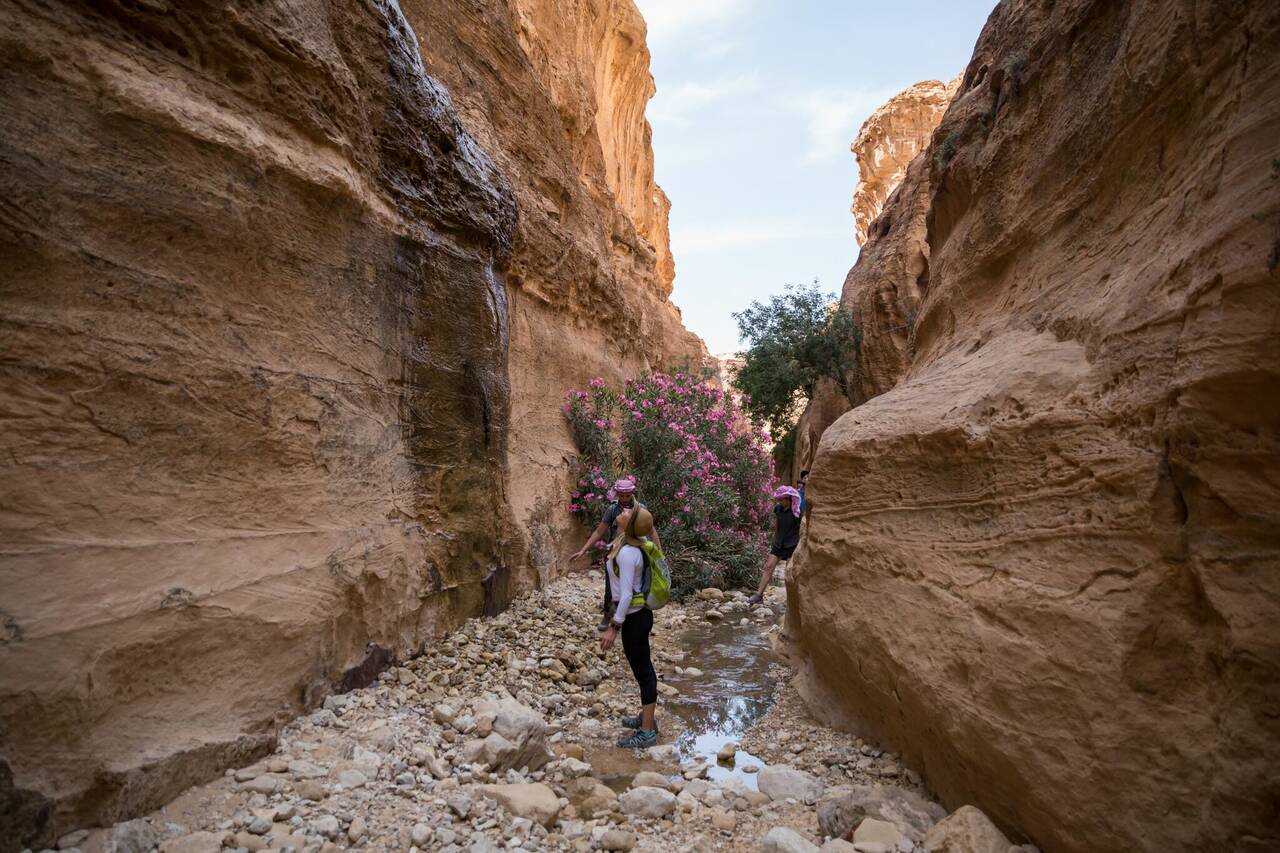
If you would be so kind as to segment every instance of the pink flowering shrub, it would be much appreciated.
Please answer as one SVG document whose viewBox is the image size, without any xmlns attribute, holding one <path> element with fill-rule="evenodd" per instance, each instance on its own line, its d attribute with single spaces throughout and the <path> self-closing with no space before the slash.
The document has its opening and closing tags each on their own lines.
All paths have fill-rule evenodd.
<svg viewBox="0 0 1280 853">
<path fill-rule="evenodd" d="M 610 487 L 624 473 L 637 481 L 639 498 L 652 512 L 674 573 L 673 582 L 678 596 L 708 585 L 754 586 L 765 550 L 773 466 L 763 435 L 749 423 L 729 397 L 686 373 L 658 374 L 628 382 L 620 394 L 606 388 L 601 380 L 592 380 L 588 391 L 569 391 L 564 408 L 580 453 L 568 510 L 587 524 L 596 524 L 613 498 Z"/>
</svg>

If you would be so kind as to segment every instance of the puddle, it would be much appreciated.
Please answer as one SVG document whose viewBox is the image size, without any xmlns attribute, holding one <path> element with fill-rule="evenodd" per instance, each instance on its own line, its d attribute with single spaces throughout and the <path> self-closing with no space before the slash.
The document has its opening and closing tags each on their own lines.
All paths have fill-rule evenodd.
<svg viewBox="0 0 1280 853">
<path fill-rule="evenodd" d="M 731 763 L 717 763 L 717 753 L 726 743 L 739 742 L 747 729 L 767 712 L 772 703 L 773 684 L 768 675 L 769 665 L 777 659 L 761 630 L 771 625 L 753 619 L 746 627 L 736 624 L 742 614 L 735 613 L 722 623 L 699 622 L 663 637 L 655 633 L 654 646 L 669 642 L 686 656 L 679 666 L 697 668 L 701 675 L 678 674 L 670 664 L 659 666 L 660 677 L 680 691 L 679 697 L 659 700 L 660 745 L 673 743 L 680 761 L 694 759 L 707 761 L 710 767 L 706 777 L 717 783 L 734 777 L 749 789 L 757 789 L 756 774 L 745 768 L 763 768 L 765 762 L 740 748 Z M 602 781 L 619 792 L 625 790 L 636 773 L 645 770 L 676 773 L 677 767 L 638 756 L 630 750 L 607 748 L 596 751 L 590 759 Z"/>
</svg>

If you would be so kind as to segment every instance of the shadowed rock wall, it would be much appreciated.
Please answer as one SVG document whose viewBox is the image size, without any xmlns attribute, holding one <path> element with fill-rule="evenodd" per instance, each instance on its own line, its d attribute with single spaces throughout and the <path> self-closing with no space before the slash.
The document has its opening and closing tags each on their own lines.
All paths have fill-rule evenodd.
<svg viewBox="0 0 1280 853">
<path fill-rule="evenodd" d="M 905 373 L 895 387 L 848 412 L 823 434 L 810 481 L 810 525 L 789 579 L 789 628 L 837 711 L 901 751 L 951 807 L 975 802 L 1008 829 L 1051 851 L 1270 850 L 1280 843 L 1276 814 L 1280 692 L 1280 288 L 1280 167 L 1280 7 L 1264 3 L 1002 3 L 993 14 L 929 151 L 928 274 Z"/>
<path fill-rule="evenodd" d="M 650 369 L 705 365 L 710 360 L 702 341 L 684 328 L 677 308 L 669 300 L 674 270 L 667 238 L 668 201 L 654 181 L 650 128 L 643 112 L 654 91 L 643 20 L 631 0 L 510 0 L 506 3 L 466 4 L 406 0 L 403 7 L 418 33 L 428 69 L 448 86 L 465 126 L 491 152 L 515 188 L 520 214 L 510 266 L 512 419 L 508 448 L 511 505 L 532 564 L 543 578 L 566 571 L 563 557 L 577 548 L 586 533 L 563 509 L 569 492 L 567 461 L 577 453 L 561 409 L 564 392 L 600 375 L 615 386 Z"/>
<path fill-rule="evenodd" d="M 275 724 L 313 703 L 365 658 L 368 643 L 403 654 L 486 606 L 500 607 L 511 569 L 504 477 L 509 399 L 506 369 L 508 305 L 501 272 L 515 236 L 516 206 L 509 184 L 457 120 L 447 92 L 424 73 L 411 30 L 394 3 L 101 3 L 95 9 L 12 1 L 0 6 L 0 251 L 4 337 L 0 582 L 0 752 L 13 773 L 0 795 L 0 849 L 77 826 L 101 824 L 157 806 L 182 788 L 266 748 Z"/>
</svg>

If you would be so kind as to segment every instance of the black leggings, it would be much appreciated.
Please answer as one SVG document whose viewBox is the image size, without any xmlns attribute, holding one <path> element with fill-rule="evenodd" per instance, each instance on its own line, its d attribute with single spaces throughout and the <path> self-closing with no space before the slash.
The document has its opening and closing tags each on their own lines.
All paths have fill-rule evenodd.
<svg viewBox="0 0 1280 853">
<path fill-rule="evenodd" d="M 653 625 L 653 611 L 646 607 L 626 617 L 621 630 L 621 635 L 624 652 L 640 689 L 641 705 L 656 704 L 657 694 L 657 676 L 651 659 L 649 638 Z"/>
</svg>

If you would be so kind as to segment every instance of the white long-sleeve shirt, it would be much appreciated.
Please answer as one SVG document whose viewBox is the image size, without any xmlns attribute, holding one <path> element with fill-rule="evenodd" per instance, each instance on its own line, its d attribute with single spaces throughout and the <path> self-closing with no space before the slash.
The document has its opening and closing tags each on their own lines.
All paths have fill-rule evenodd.
<svg viewBox="0 0 1280 853">
<path fill-rule="evenodd" d="M 643 554 L 638 547 L 624 544 L 620 550 L 616 559 L 610 558 L 605 565 L 610 577 L 610 589 L 616 602 L 616 609 L 612 620 L 620 625 L 628 615 L 643 609 L 643 605 L 632 606 L 631 601 L 634 594 L 642 592 L 643 580 Z"/>
</svg>

